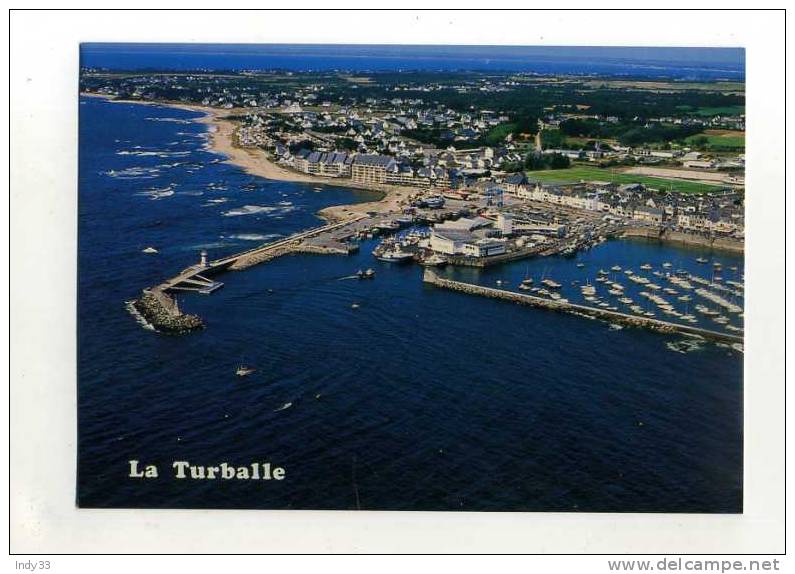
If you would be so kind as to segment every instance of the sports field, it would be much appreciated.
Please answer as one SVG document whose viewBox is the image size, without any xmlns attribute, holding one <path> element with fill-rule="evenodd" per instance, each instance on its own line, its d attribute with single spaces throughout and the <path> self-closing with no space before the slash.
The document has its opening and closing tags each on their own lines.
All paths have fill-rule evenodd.
<svg viewBox="0 0 795 574">
<path fill-rule="evenodd" d="M 527 172 L 527 177 L 532 181 L 539 181 L 543 183 L 576 183 L 582 181 L 598 181 L 625 184 L 640 183 L 652 188 L 670 190 L 683 193 L 702 193 L 719 190 L 722 186 L 682 180 L 644 176 L 635 174 L 628 174 L 616 169 L 605 169 L 589 166 L 577 166 L 568 169 L 531 171 Z"/>
</svg>

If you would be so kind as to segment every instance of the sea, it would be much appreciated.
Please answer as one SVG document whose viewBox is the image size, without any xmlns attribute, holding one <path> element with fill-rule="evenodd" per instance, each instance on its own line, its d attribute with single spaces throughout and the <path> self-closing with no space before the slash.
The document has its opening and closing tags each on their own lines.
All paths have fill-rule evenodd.
<svg viewBox="0 0 795 574">
<path fill-rule="evenodd" d="M 332 70 L 365 72 L 402 71 L 501 71 L 543 74 L 602 75 L 685 80 L 743 80 L 745 76 L 745 52 L 744 48 L 580 46 L 484 46 L 268 44 L 197 44 L 83 43 L 80 50 L 82 67 L 121 70 L 221 70 L 232 71 L 253 70 L 328 71 Z"/>
<path fill-rule="evenodd" d="M 78 504 L 87 507 L 734 513 L 742 511 L 743 459 L 743 355 L 738 350 L 710 343 L 678 347 L 681 338 L 439 289 L 423 284 L 421 268 L 378 262 L 371 253 L 376 241 L 367 239 L 353 256 L 293 255 L 219 277 L 225 286 L 211 295 L 185 294 L 178 297 L 180 307 L 205 319 L 206 329 L 180 337 L 147 330 L 126 306 L 143 289 L 198 261 L 203 249 L 216 258 L 320 224 L 315 212 L 328 205 L 373 200 L 373 194 L 337 186 L 273 181 L 250 175 L 208 149 L 208 125 L 196 121 L 200 113 L 155 105 L 125 104 L 84 96 L 79 102 Z M 563 295 L 579 302 L 581 284 L 594 283 L 599 269 L 670 265 L 707 277 L 715 261 L 741 279 L 743 257 L 640 241 L 611 240 L 571 258 L 536 258 L 493 268 L 440 271 L 459 280 L 516 290 L 524 278 L 555 278 Z M 179 480 L 172 477 L 174 460 L 199 465 L 269 463 L 286 469 L 283 481 Z M 129 460 L 158 467 L 159 478 L 129 478 Z M 375 280 L 355 280 L 355 271 L 372 267 Z M 249 377 L 235 376 L 241 363 L 257 368 Z M 635 284 L 621 279 L 633 297 L 638 298 Z"/>
</svg>

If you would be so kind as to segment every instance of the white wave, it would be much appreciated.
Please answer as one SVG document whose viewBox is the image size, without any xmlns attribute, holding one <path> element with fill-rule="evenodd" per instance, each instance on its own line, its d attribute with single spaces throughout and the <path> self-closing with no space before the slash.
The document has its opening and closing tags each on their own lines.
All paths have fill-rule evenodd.
<svg viewBox="0 0 795 574">
<path fill-rule="evenodd" d="M 174 184 L 161 188 L 151 188 L 136 194 L 140 196 L 148 197 L 152 200 L 157 200 L 165 197 L 169 197 L 175 195 L 174 188 Z"/>
<path fill-rule="evenodd" d="M 227 217 L 261 214 L 272 214 L 272 216 L 277 217 L 295 210 L 297 208 L 290 206 L 270 206 L 248 205 L 242 206 L 244 207 L 232 209 L 222 214 Z"/>
<path fill-rule="evenodd" d="M 228 236 L 229 239 L 233 239 L 245 241 L 268 241 L 282 237 L 282 234 L 236 234 Z"/>
<path fill-rule="evenodd" d="M 110 170 L 106 172 L 101 172 L 105 175 L 120 179 L 151 179 L 157 177 L 160 170 L 157 168 L 133 167 L 120 170 Z"/>
<path fill-rule="evenodd" d="M 150 117 L 144 118 L 149 121 L 164 122 L 170 123 L 187 124 L 191 124 L 192 120 L 181 119 L 177 118 L 166 118 Z"/>
<path fill-rule="evenodd" d="M 152 156 L 161 158 L 176 157 L 182 157 L 190 155 L 191 151 L 153 151 L 137 150 L 133 151 L 127 150 L 116 151 L 116 155 L 121 155 L 123 156 L 128 155 L 144 157 Z"/>
</svg>

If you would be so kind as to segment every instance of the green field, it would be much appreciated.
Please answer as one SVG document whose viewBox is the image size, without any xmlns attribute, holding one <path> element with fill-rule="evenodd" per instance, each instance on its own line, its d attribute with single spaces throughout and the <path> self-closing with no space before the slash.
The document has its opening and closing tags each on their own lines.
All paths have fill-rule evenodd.
<svg viewBox="0 0 795 574">
<path fill-rule="evenodd" d="M 740 115 L 745 113 L 745 107 L 740 105 L 736 106 L 714 107 L 708 107 L 700 108 L 696 111 L 696 115 L 707 117 L 718 115 L 727 116 L 733 116 Z"/>
<path fill-rule="evenodd" d="M 531 171 L 527 172 L 527 177 L 532 181 L 539 181 L 543 183 L 576 183 L 582 180 L 587 181 L 599 181 L 625 184 L 640 183 L 652 188 L 662 189 L 685 193 L 701 193 L 718 190 L 722 186 L 673 179 L 669 179 L 622 173 L 613 169 L 604 169 L 588 166 L 577 166 L 568 169 Z"/>
<path fill-rule="evenodd" d="M 745 137 L 743 132 L 733 131 L 709 130 L 709 131 L 685 138 L 687 143 L 692 144 L 695 138 L 706 137 L 708 147 L 717 151 L 726 150 L 741 150 L 745 148 Z"/>
</svg>

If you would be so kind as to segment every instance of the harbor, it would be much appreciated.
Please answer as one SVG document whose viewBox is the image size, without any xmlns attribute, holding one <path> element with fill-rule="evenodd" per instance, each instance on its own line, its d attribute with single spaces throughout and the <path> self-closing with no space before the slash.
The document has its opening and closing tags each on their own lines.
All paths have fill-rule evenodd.
<svg viewBox="0 0 795 574">
<path fill-rule="evenodd" d="M 425 269 L 423 276 L 423 282 L 437 287 L 470 294 L 483 296 L 548 310 L 562 312 L 606 321 L 612 324 L 631 327 L 644 328 L 667 334 L 681 334 L 726 343 L 742 344 L 744 337 L 701 328 L 669 322 L 644 316 L 638 316 L 602 308 L 575 304 L 568 301 L 549 299 L 531 295 L 456 281 L 440 277 L 433 269 Z"/>
</svg>

